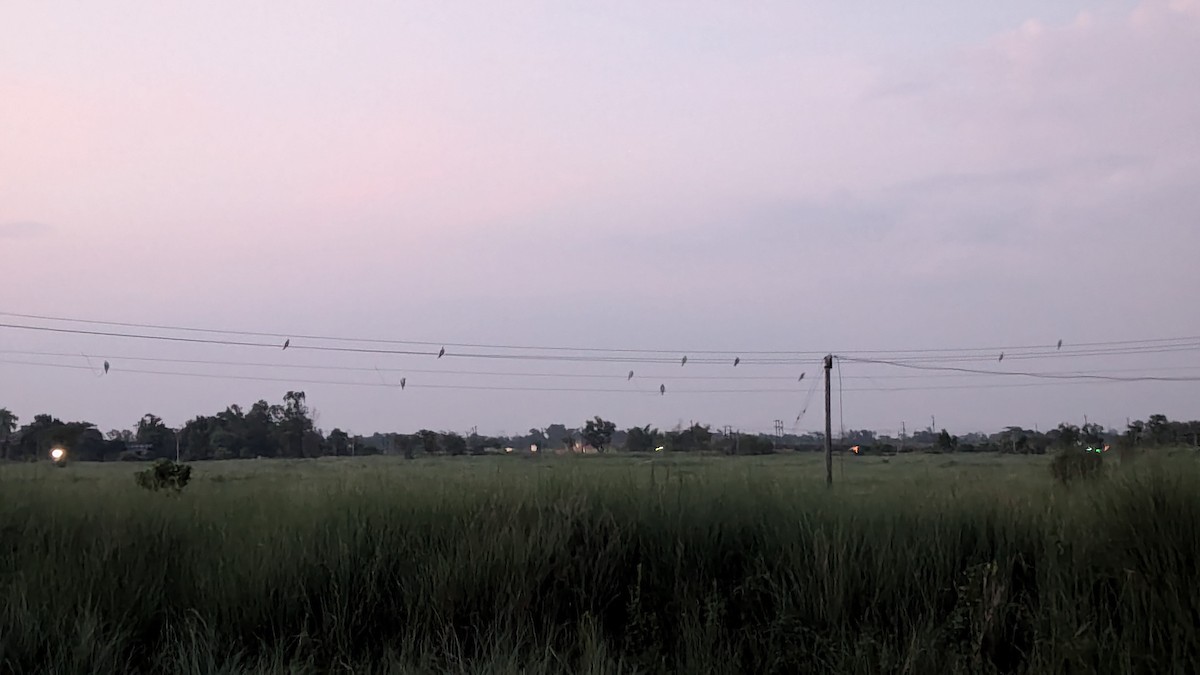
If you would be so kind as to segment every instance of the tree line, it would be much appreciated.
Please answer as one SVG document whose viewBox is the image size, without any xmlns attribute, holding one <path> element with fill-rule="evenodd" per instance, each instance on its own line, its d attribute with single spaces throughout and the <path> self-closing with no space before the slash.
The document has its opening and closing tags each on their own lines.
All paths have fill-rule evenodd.
<svg viewBox="0 0 1200 675">
<path fill-rule="evenodd" d="M 235 404 L 214 415 L 193 417 L 181 429 L 172 429 L 153 413 L 143 416 L 133 428 L 103 432 L 85 420 L 65 422 L 49 414 L 39 414 L 22 426 L 14 413 L 0 407 L 0 459 L 25 461 L 46 458 L 53 447 L 64 447 L 75 461 L 109 461 L 178 458 L 185 461 L 220 459 L 283 458 L 392 454 L 412 458 L 421 455 L 459 455 L 511 452 L 530 454 L 541 452 L 715 452 L 729 454 L 766 454 L 784 451 L 821 451 L 824 447 L 824 434 L 742 434 L 698 424 L 663 431 L 648 425 L 619 430 L 613 422 L 596 417 L 575 428 L 558 423 L 512 436 L 490 436 L 424 429 L 412 434 L 384 433 L 355 437 L 337 427 L 326 434 L 317 427 L 303 391 L 288 391 L 279 405 L 260 400 L 247 409 Z M 868 430 L 849 430 L 834 442 L 839 450 L 853 449 L 857 454 L 891 454 L 901 452 L 992 452 L 1042 454 L 1059 447 L 1144 446 L 1200 445 L 1200 421 L 1180 422 L 1159 414 L 1128 424 L 1126 430 L 1106 429 L 1096 424 L 1073 425 L 1065 423 L 1044 432 L 1013 426 L 992 434 L 975 433 L 957 437 L 930 427 L 898 439 Z"/>
</svg>

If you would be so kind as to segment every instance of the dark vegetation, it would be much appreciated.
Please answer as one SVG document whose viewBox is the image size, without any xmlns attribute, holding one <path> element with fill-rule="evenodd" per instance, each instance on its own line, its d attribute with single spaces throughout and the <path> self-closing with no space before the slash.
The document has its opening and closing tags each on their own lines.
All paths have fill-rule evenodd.
<svg viewBox="0 0 1200 675">
<path fill-rule="evenodd" d="M 413 458 L 419 455 L 460 455 L 502 452 L 508 448 L 524 452 L 534 445 L 541 451 L 621 450 L 631 452 L 651 452 L 660 447 L 669 452 L 703 452 L 756 455 L 787 451 L 823 451 L 824 441 L 822 434 L 749 434 L 728 430 L 717 432 L 703 424 L 663 431 L 647 426 L 620 430 L 610 421 L 595 417 L 576 430 L 559 423 L 508 438 L 423 429 L 414 434 L 378 433 L 368 436 L 351 436 L 339 428 L 325 433 L 317 427 L 304 392 L 288 392 L 279 406 L 261 400 L 246 410 L 236 404 L 215 415 L 194 417 L 180 429 L 169 429 L 158 415 L 146 414 L 132 430 L 113 430 L 104 435 L 89 422 L 65 422 L 43 413 L 21 427 L 13 413 L 0 408 L 0 458 L 14 460 L 44 459 L 53 446 L 67 447 L 73 460 L 90 461 L 143 460 L 165 457 L 187 461 L 222 459 L 287 458 L 392 454 Z M 1045 433 L 1013 426 L 991 435 L 976 433 L 955 437 L 944 430 L 922 429 L 903 439 L 882 436 L 867 430 L 850 430 L 834 444 L 841 450 L 857 445 L 861 454 L 892 454 L 909 452 L 1046 454 L 1058 448 L 1115 446 L 1120 452 L 1135 447 L 1200 446 L 1200 421 L 1182 422 L 1153 414 L 1148 420 L 1132 422 L 1123 433 L 1094 424 L 1079 426 L 1064 424 Z"/>
<path fill-rule="evenodd" d="M 929 474 L 932 458 L 858 459 L 852 464 L 893 479 L 849 478 L 830 491 L 819 486 L 816 460 L 701 458 L 564 458 L 543 462 L 436 460 L 412 463 L 379 458 L 299 463 L 214 463 L 182 493 L 170 499 L 134 487 L 124 466 L 83 465 L 55 472 L 10 463 L 0 476 L 0 673 L 290 673 L 371 672 L 542 673 L 1190 673 L 1200 648 L 1200 475 L 1191 450 L 1168 458 L 1151 457 L 1064 490 L 1051 480 L 1039 458 L 969 459 Z"/>
<path fill-rule="evenodd" d="M 39 415 L 26 426 L 0 409 L 0 441 L 5 459 L 43 461 L 54 446 L 87 463 L 61 471 L 38 471 L 42 462 L 0 464 L 0 673 L 48 672 L 323 673 L 333 672 L 588 673 L 970 673 L 1191 672 L 1200 644 L 1200 473 L 1192 446 L 1200 424 L 1173 422 L 1159 415 L 1116 431 L 1064 424 L 1045 434 L 1013 427 L 992 436 L 921 432 L 902 440 L 853 431 L 839 446 L 858 445 L 852 467 L 875 467 L 886 480 L 820 489 L 816 471 L 794 468 L 808 456 L 723 458 L 821 449 L 823 438 L 716 433 L 702 424 L 663 432 L 645 425 L 622 431 L 598 416 L 575 430 L 558 424 L 509 439 L 431 430 L 364 437 L 318 430 L 302 392 L 290 392 L 279 406 L 263 402 L 192 420 L 176 432 L 148 414 L 135 429 L 102 435 L 92 425 Z M 621 449 L 623 457 L 527 462 L 450 457 L 518 451 L 530 458 L 529 446 L 556 452 Z M 183 461 L 393 454 L 421 463 L 374 458 L 312 462 L 181 464 L 170 460 L 177 452 Z M 142 471 L 95 461 L 156 459 Z M 1023 467 L 1019 479 L 986 467 Z"/>
<path fill-rule="evenodd" d="M 1103 452 L 1075 447 L 1067 447 L 1056 453 L 1051 462 L 1051 473 L 1057 481 L 1063 484 L 1070 484 L 1085 479 L 1099 477 L 1104 467 Z"/>
<path fill-rule="evenodd" d="M 136 481 L 139 486 L 150 491 L 171 490 L 178 492 L 184 489 L 189 484 L 192 469 L 189 465 L 173 462 L 167 459 L 160 458 L 154 462 L 152 466 L 135 474 Z"/>
</svg>

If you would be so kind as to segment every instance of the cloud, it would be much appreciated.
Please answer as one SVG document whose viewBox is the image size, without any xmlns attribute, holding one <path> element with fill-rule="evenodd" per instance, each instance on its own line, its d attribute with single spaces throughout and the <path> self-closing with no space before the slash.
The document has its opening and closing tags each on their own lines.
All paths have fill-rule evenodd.
<svg viewBox="0 0 1200 675">
<path fill-rule="evenodd" d="M 0 222 L 0 238 L 9 239 L 21 239 L 38 237 L 48 235 L 53 229 L 51 226 L 43 223 L 28 221 L 14 221 L 12 222 Z"/>
</svg>

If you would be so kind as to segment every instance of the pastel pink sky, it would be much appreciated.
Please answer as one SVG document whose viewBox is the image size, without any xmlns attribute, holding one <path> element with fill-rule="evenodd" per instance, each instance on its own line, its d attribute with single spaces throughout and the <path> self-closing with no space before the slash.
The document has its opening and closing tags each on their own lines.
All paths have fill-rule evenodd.
<svg viewBox="0 0 1200 675">
<path fill-rule="evenodd" d="M 1200 265 L 1200 1 L 1013 3 L 988 8 L 943 1 L 855 9 L 842 3 L 442 3 L 135 3 L 5 3 L 0 19 L 0 311 L 237 329 L 427 340 L 685 349 L 890 349 L 1200 336 Z M 440 428 L 514 431 L 601 414 L 624 425 L 695 420 L 760 429 L 794 418 L 804 393 L 653 398 L 584 393 L 394 392 L 365 388 L 113 374 L 109 377 L 12 363 L 0 353 L 0 403 L 25 419 L 44 411 L 113 428 L 155 411 L 171 423 L 300 388 L 321 412 L 321 425 L 362 431 Z M 855 393 L 847 382 L 845 426 L 890 429 L 929 420 L 957 431 L 1094 419 L 1113 426 L 1157 412 L 1196 419 L 1197 383 Z M 22 351 L 260 360 L 239 351 L 0 330 L 0 351 Z M 1194 353 L 1037 365 L 1046 368 L 1194 368 Z M 432 368 L 425 360 L 288 355 L 293 364 Z M 863 389 L 895 371 L 844 367 Z"/>
</svg>

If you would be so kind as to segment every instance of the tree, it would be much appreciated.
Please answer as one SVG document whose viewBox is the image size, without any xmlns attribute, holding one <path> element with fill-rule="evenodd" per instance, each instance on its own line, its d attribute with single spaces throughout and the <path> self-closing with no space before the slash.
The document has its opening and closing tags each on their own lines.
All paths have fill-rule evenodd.
<svg viewBox="0 0 1200 675">
<path fill-rule="evenodd" d="M 174 456 L 175 435 L 173 431 L 166 426 L 161 418 L 152 414 L 147 414 L 138 422 L 135 433 L 135 439 L 137 443 L 151 446 L 151 455 L 158 457 Z"/>
<path fill-rule="evenodd" d="M 1150 416 L 1145 425 L 1150 443 L 1157 446 L 1165 445 L 1172 441 L 1172 435 L 1168 418 L 1164 415 L 1160 414 L 1155 414 Z"/>
<path fill-rule="evenodd" d="M 954 452 L 958 445 L 958 439 L 950 434 L 943 428 L 937 438 L 936 446 L 940 452 Z"/>
<path fill-rule="evenodd" d="M 240 436 L 243 441 L 242 456 L 250 458 L 257 457 L 274 457 L 278 455 L 278 444 L 276 430 L 277 423 L 282 419 L 283 413 L 281 407 L 269 405 L 265 400 L 261 400 L 252 405 L 250 409 L 239 422 L 236 428 L 241 430 Z"/>
<path fill-rule="evenodd" d="M 302 457 L 314 453 L 306 452 L 306 446 L 311 444 L 310 437 L 315 428 L 306 403 L 306 394 L 302 391 L 290 391 L 285 394 L 281 416 L 276 426 L 277 433 L 280 441 L 279 445 L 283 455 L 289 457 Z"/>
<path fill-rule="evenodd" d="M 854 445 L 867 446 L 874 445 L 877 441 L 877 436 L 875 432 L 870 430 L 848 430 L 842 437 L 845 442 Z"/>
<path fill-rule="evenodd" d="M 545 438 L 545 444 L 549 446 L 554 446 L 562 443 L 566 443 L 570 441 L 572 436 L 571 431 L 566 428 L 564 424 L 550 424 L 546 429 L 544 434 Z"/>
<path fill-rule="evenodd" d="M 472 433 L 466 440 L 469 449 L 472 454 L 485 454 L 488 449 L 498 449 L 504 446 L 501 439 L 487 436 L 482 436 L 476 433 Z"/>
<path fill-rule="evenodd" d="M 417 434 L 420 443 L 420 447 L 428 454 L 437 454 L 439 451 L 439 436 L 436 432 L 426 429 L 421 429 Z"/>
<path fill-rule="evenodd" d="M 708 426 L 694 424 L 686 430 L 677 430 L 666 434 L 666 444 L 668 450 L 689 452 L 710 450 L 712 434 Z"/>
<path fill-rule="evenodd" d="M 106 452 L 109 448 L 109 444 L 105 441 L 102 433 L 91 424 L 86 422 L 77 422 L 64 425 L 64 437 L 70 438 L 69 444 L 73 457 L 81 461 L 104 461 Z"/>
<path fill-rule="evenodd" d="M 391 443 L 396 452 L 401 452 L 406 459 L 414 459 L 416 450 L 421 441 L 419 436 L 400 434 L 395 434 L 391 436 Z"/>
<path fill-rule="evenodd" d="M 653 450 L 657 445 L 660 435 L 657 429 L 652 429 L 649 424 L 644 427 L 632 427 L 626 433 L 625 447 L 628 452 L 648 452 Z"/>
<path fill-rule="evenodd" d="M 1086 447 L 1096 448 L 1104 445 L 1104 437 L 1105 433 L 1104 429 L 1101 425 L 1094 423 L 1086 423 L 1080 429 L 1080 439 Z"/>
<path fill-rule="evenodd" d="M 750 455 L 762 455 L 775 453 L 775 444 L 773 439 L 760 434 L 739 434 L 727 441 L 729 454 Z"/>
<path fill-rule="evenodd" d="M 135 437 L 133 431 L 126 429 L 116 430 L 118 429 L 113 429 L 106 434 L 106 438 L 111 442 L 122 442 L 128 444 L 135 443 Z"/>
<path fill-rule="evenodd" d="M 603 452 L 607 446 L 611 443 L 612 437 L 616 430 L 616 426 L 613 422 L 604 420 L 597 415 L 593 420 L 588 420 L 585 424 L 582 434 L 585 441 L 599 452 Z"/>
<path fill-rule="evenodd" d="M 56 441 L 55 437 L 61 430 L 63 423 L 53 416 L 45 414 L 36 414 L 31 422 L 20 428 L 16 442 L 16 457 L 23 459 L 35 459 L 45 454 Z"/>
<path fill-rule="evenodd" d="M 350 439 L 348 434 L 339 428 L 335 428 L 330 433 L 328 437 L 328 446 L 330 451 L 334 456 L 349 455 L 349 447 Z"/>
<path fill-rule="evenodd" d="M 1018 426 L 1007 427 L 1005 431 L 997 435 L 997 442 L 1002 452 L 1006 453 L 1010 452 L 1015 453 L 1028 453 L 1029 436 L 1027 431 Z"/>
<path fill-rule="evenodd" d="M 13 441 L 19 420 L 17 416 L 6 408 L 0 408 L 0 459 L 8 460 L 10 454 L 9 449 L 10 445 Z"/>
<path fill-rule="evenodd" d="M 440 435 L 440 444 L 446 453 L 455 456 L 466 454 L 467 448 L 467 441 L 460 435 L 453 432 L 447 432 Z"/>
<path fill-rule="evenodd" d="M 1079 443 L 1081 438 L 1080 429 L 1073 425 L 1066 423 L 1062 423 L 1055 429 L 1047 434 L 1053 439 L 1053 444 L 1059 447 L 1066 448 L 1076 447 Z"/>
</svg>

